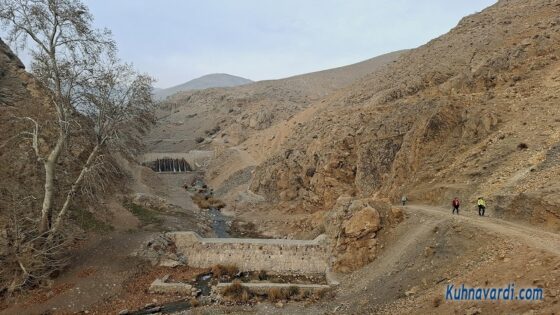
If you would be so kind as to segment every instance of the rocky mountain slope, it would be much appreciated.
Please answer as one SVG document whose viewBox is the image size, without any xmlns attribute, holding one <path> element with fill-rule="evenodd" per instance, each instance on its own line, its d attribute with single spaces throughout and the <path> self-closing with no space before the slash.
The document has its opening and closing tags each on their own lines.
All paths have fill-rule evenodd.
<svg viewBox="0 0 560 315">
<path fill-rule="evenodd" d="M 210 74 L 194 79 L 182 84 L 168 88 L 164 89 L 154 89 L 154 95 L 156 99 L 164 99 L 176 93 L 181 92 L 195 90 L 200 90 L 209 88 L 224 87 L 232 87 L 251 83 L 251 80 L 236 76 L 223 73 L 217 73 L 213 74 Z"/>
<path fill-rule="evenodd" d="M 416 49 L 404 53 L 387 67 L 324 99 L 312 118 L 299 125 L 283 146 L 282 150 L 257 167 L 250 189 L 275 204 L 277 209 L 298 209 L 302 212 L 330 209 L 340 195 L 389 197 L 396 202 L 404 193 L 413 201 L 448 205 L 453 196 L 459 196 L 466 207 L 471 207 L 479 195 L 487 198 L 491 215 L 532 222 L 555 230 L 560 229 L 560 186 L 556 180 L 560 174 L 560 111 L 558 104 L 560 89 L 560 5 L 558 1 L 536 0 L 524 1 L 501 1 L 478 14 L 466 17 L 450 32 Z"/>
</svg>

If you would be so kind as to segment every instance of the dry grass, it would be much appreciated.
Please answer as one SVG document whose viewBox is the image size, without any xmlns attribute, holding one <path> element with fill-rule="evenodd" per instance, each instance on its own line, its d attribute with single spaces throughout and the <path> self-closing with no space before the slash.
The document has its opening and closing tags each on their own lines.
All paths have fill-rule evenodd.
<svg viewBox="0 0 560 315">
<path fill-rule="evenodd" d="M 191 298 L 189 302 L 193 308 L 198 307 L 200 304 L 200 302 L 195 298 Z"/>
<path fill-rule="evenodd" d="M 223 208 L 226 206 L 224 202 L 220 200 L 213 197 L 207 197 L 202 194 L 198 193 L 192 196 L 193 203 L 194 202 L 199 208 L 204 209 L 214 208 L 219 209 Z"/>
<path fill-rule="evenodd" d="M 246 303 L 251 299 L 252 295 L 249 290 L 243 290 L 242 292 L 240 301 L 244 303 Z"/>
<path fill-rule="evenodd" d="M 435 308 L 439 307 L 442 303 L 442 298 L 438 296 L 439 297 L 434 298 L 433 302 L 432 303 L 433 307 Z"/>
<path fill-rule="evenodd" d="M 300 293 L 300 288 L 296 286 L 290 286 L 287 290 L 288 296 L 290 297 L 294 297 L 299 295 Z"/>
<path fill-rule="evenodd" d="M 330 289 L 320 289 L 322 290 L 315 291 L 312 296 L 313 296 L 313 299 L 318 300 L 320 300 L 328 296 L 333 297 L 334 297 L 334 292 Z"/>
<path fill-rule="evenodd" d="M 275 302 L 279 300 L 283 300 L 287 299 L 288 295 L 286 290 L 279 288 L 270 288 L 268 291 L 267 296 L 269 301 L 271 302 Z"/>
<path fill-rule="evenodd" d="M 211 269 L 212 274 L 216 277 L 219 278 L 227 277 L 232 278 L 236 276 L 239 271 L 238 267 L 234 265 L 223 265 L 219 264 L 214 266 Z"/>
<path fill-rule="evenodd" d="M 223 292 L 223 296 L 233 301 L 236 301 L 245 303 L 249 301 L 253 296 L 253 293 L 246 287 L 242 285 L 240 281 L 236 280 L 230 285 L 225 288 Z"/>
<path fill-rule="evenodd" d="M 291 286 L 287 288 L 270 288 L 267 293 L 268 300 L 271 302 L 275 302 L 281 300 L 296 299 L 300 299 L 306 292 L 302 292 L 299 287 L 295 286 Z"/>
<path fill-rule="evenodd" d="M 266 271 L 262 270 L 260 272 L 259 270 L 258 276 L 257 276 L 260 281 L 263 281 L 268 279 L 268 275 L 267 275 Z"/>
</svg>

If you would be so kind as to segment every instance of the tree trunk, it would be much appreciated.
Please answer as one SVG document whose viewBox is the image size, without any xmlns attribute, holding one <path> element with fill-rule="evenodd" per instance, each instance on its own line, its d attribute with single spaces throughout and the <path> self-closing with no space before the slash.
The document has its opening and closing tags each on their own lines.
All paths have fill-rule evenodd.
<svg viewBox="0 0 560 315">
<path fill-rule="evenodd" d="M 44 162 L 45 178 L 43 204 L 41 212 L 40 231 L 42 234 L 48 231 L 50 227 L 54 190 L 55 171 L 58 160 L 63 146 L 66 139 L 66 134 L 61 133 L 54 148 Z"/>
<path fill-rule="evenodd" d="M 72 185 L 70 190 L 67 194 L 66 199 L 63 206 L 58 214 L 56 219 L 51 230 L 50 238 L 59 231 L 60 228 L 71 203 L 72 199 L 84 178 L 86 174 L 89 170 L 91 165 L 98 153 L 101 144 L 97 144 L 91 152 L 79 175 Z"/>
</svg>

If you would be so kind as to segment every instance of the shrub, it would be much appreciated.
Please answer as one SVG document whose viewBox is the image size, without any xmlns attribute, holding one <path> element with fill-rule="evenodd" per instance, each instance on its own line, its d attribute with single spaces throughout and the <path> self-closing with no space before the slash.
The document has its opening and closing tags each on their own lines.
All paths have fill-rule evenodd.
<svg viewBox="0 0 560 315">
<path fill-rule="evenodd" d="M 225 203 L 222 201 L 216 198 L 199 193 L 195 194 L 191 198 L 195 204 L 197 204 L 198 207 L 202 209 L 206 209 L 213 208 L 220 209 L 225 207 Z"/>
<path fill-rule="evenodd" d="M 313 294 L 313 297 L 317 300 L 319 300 L 324 298 L 332 291 L 329 289 L 322 289 L 317 291 L 316 290 Z"/>
<path fill-rule="evenodd" d="M 189 302 L 192 307 L 197 307 L 201 304 L 200 303 L 196 298 L 194 298 L 190 299 L 190 302 Z"/>
<path fill-rule="evenodd" d="M 246 287 L 242 285 L 240 281 L 237 280 L 232 282 L 232 284 L 226 287 L 223 292 L 223 296 L 235 301 L 243 302 L 245 303 L 249 301 L 253 295 L 251 291 Z"/>
<path fill-rule="evenodd" d="M 286 290 L 279 288 L 273 287 L 268 290 L 267 298 L 268 296 L 269 301 L 274 302 L 279 300 L 283 300 L 287 299 L 288 295 Z"/>
<path fill-rule="evenodd" d="M 258 275 L 258 279 L 262 281 L 268 279 L 268 275 L 267 275 L 266 271 L 262 270 L 260 271 L 259 271 Z"/>
<path fill-rule="evenodd" d="M 517 146 L 518 149 L 520 150 L 524 150 L 528 149 L 528 145 L 525 143 L 519 143 Z"/>
<path fill-rule="evenodd" d="M 244 303 L 246 303 L 250 300 L 251 296 L 248 289 L 243 289 L 245 290 L 242 290 L 240 301 Z"/>
<path fill-rule="evenodd" d="M 236 276 L 239 271 L 238 267 L 234 265 L 230 264 L 231 265 L 223 265 L 220 264 L 213 266 L 211 270 L 214 276 L 218 278 L 220 278 L 224 276 L 228 276 L 232 278 Z"/>
<path fill-rule="evenodd" d="M 296 296 L 300 294 L 300 288 L 296 286 L 290 286 L 287 291 L 288 297 L 292 297 Z"/>
</svg>

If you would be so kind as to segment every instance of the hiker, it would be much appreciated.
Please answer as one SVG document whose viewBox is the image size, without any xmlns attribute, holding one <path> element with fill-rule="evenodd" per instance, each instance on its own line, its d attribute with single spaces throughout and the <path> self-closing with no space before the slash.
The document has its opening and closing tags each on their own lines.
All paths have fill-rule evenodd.
<svg viewBox="0 0 560 315">
<path fill-rule="evenodd" d="M 455 197 L 452 201 L 453 211 L 452 209 L 452 214 L 456 213 L 455 212 L 456 210 L 457 214 L 459 214 L 460 200 L 459 201 L 458 197 Z"/>
<path fill-rule="evenodd" d="M 478 200 L 477 205 L 478 203 L 478 208 L 479 216 L 484 216 L 485 212 L 485 210 L 486 204 L 484 199 L 482 198 L 484 197 L 479 197 Z"/>
<path fill-rule="evenodd" d="M 403 195 L 401 199 L 402 205 L 405 206 L 407 201 L 407 199 L 406 195 Z"/>
</svg>

